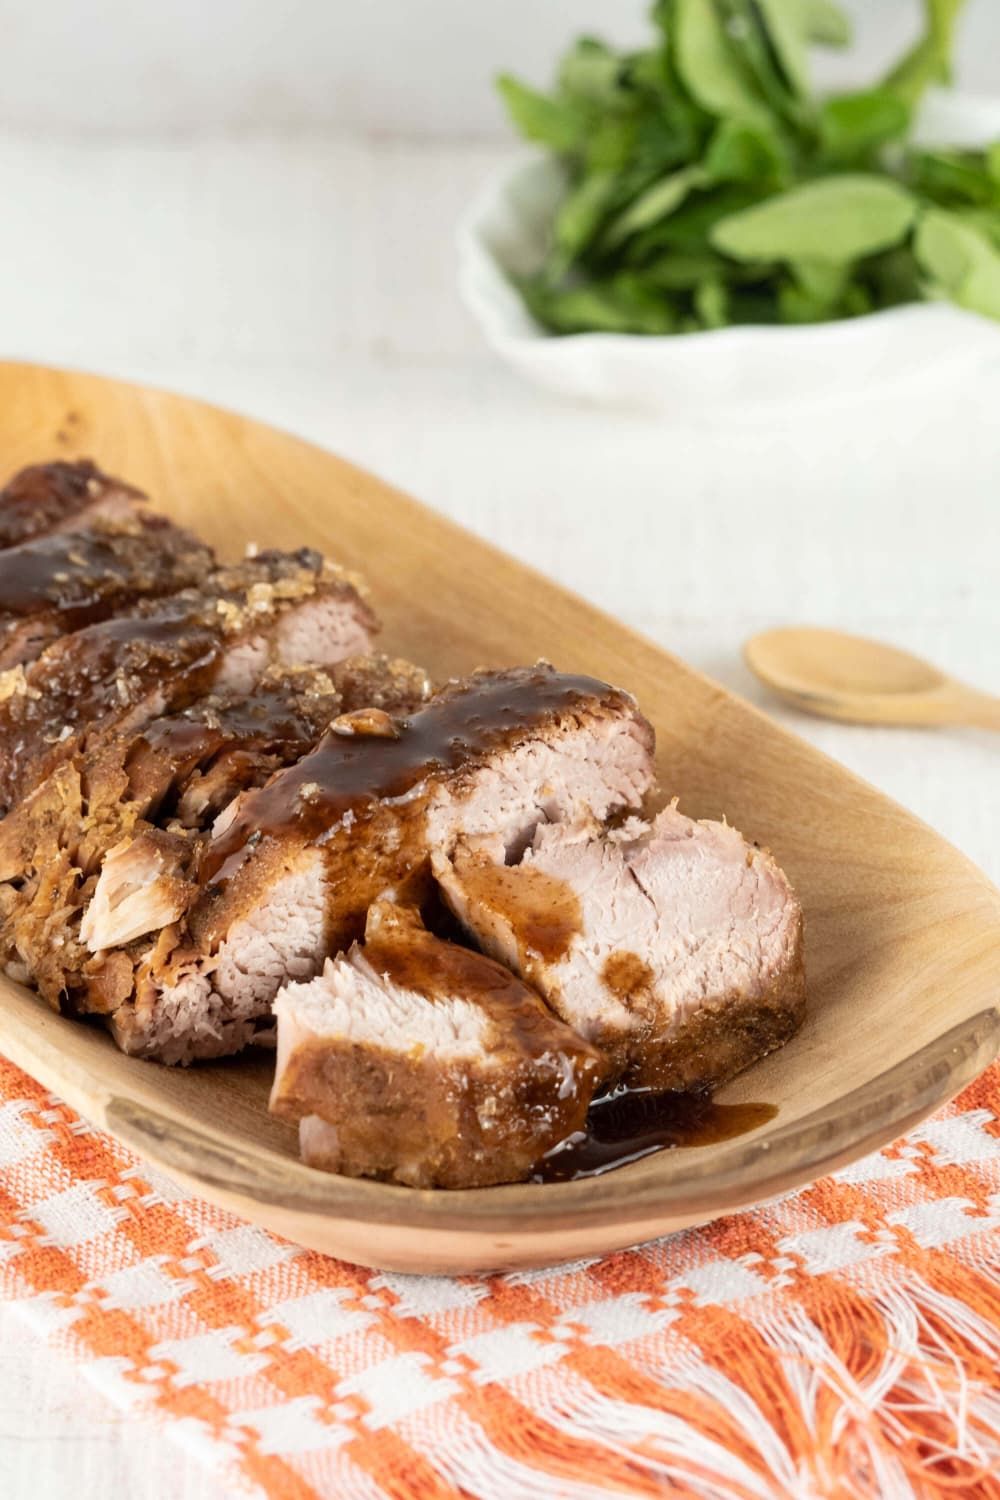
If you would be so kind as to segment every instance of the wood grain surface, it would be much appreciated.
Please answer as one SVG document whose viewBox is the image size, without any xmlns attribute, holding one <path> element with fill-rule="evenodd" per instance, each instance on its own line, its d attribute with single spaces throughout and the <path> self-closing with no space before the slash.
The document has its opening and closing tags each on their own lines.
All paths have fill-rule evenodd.
<svg viewBox="0 0 1000 1500">
<path fill-rule="evenodd" d="M 313 544 L 368 575 L 385 626 L 384 643 L 445 674 L 545 657 L 567 670 L 584 670 L 632 689 L 657 728 L 661 785 L 692 816 L 722 816 L 773 850 L 802 895 L 810 1003 L 805 1025 L 793 1042 L 724 1090 L 723 1100 L 761 1100 L 779 1107 L 770 1125 L 724 1145 L 668 1152 L 589 1181 L 453 1193 L 423 1192 L 321 1174 L 298 1163 L 293 1133 L 265 1114 L 270 1062 L 265 1056 L 177 1071 L 124 1058 L 102 1032 L 53 1015 L 33 994 L 5 981 L 0 1012 L 0 1049 L 91 1118 L 197 1191 L 303 1244 L 381 1268 L 454 1272 L 545 1263 L 620 1247 L 795 1188 L 897 1136 L 956 1092 L 1000 1050 L 1000 895 L 974 866 L 915 818 L 721 688 L 586 604 L 350 465 L 288 435 L 193 401 L 89 376 L 10 364 L 0 367 L 0 432 L 6 469 L 55 454 L 87 455 L 148 489 L 157 505 L 232 556 L 249 541 L 282 546 Z"/>
</svg>

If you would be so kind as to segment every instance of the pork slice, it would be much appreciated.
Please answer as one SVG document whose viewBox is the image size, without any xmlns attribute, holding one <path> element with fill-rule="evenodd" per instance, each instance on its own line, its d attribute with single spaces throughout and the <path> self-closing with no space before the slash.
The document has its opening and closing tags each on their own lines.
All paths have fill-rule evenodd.
<svg viewBox="0 0 1000 1500">
<path fill-rule="evenodd" d="M 155 719 L 132 735 L 114 733 L 92 740 L 86 751 L 59 765 L 36 792 L 0 823 L 0 900 L 5 968 L 12 976 L 33 981 L 49 1003 L 78 1011 L 104 1011 L 132 999 L 135 979 L 164 946 L 146 936 L 181 919 L 197 889 L 194 878 L 204 840 L 219 812 L 240 792 L 260 784 L 310 749 L 349 701 L 356 707 L 369 692 L 381 702 L 406 707 L 426 691 L 426 673 L 398 658 L 355 658 L 326 672 L 308 667 L 270 667 L 250 695 L 212 694 L 181 711 Z"/>
<path fill-rule="evenodd" d="M 99 883 L 85 912 L 80 931 L 81 942 L 92 950 L 113 946 L 102 941 L 105 931 L 113 932 L 115 947 L 125 948 L 152 930 L 160 930 L 176 920 L 191 899 L 196 851 L 191 838 L 182 832 L 149 826 L 108 850 L 102 863 L 102 872 L 110 875 L 103 887 Z"/>
<path fill-rule="evenodd" d="M 495 961 L 429 934 L 414 910 L 379 901 L 369 910 L 364 943 L 328 962 L 312 981 L 283 986 L 274 1004 L 278 1033 L 276 1071 L 270 1106 L 274 1113 L 300 1123 L 301 1151 L 308 1164 L 347 1175 L 376 1177 L 418 1187 L 469 1188 L 523 1180 L 546 1152 L 581 1127 L 601 1069 L 597 1052 L 554 1017 L 534 992 Z"/>
<path fill-rule="evenodd" d="M 88 747 L 57 767 L 35 792 L 0 822 L 0 880 L 9 884 L 0 904 L 4 910 L 8 966 L 28 972 L 51 1002 L 63 996 L 79 1007 L 92 985 L 91 950 L 122 946 L 172 921 L 184 910 L 193 890 L 181 873 L 196 868 L 202 839 L 218 812 L 241 790 L 260 783 L 311 747 L 343 706 L 340 696 L 326 672 L 302 667 L 270 667 L 249 695 L 213 694 L 176 713 L 157 717 L 134 734 L 93 735 Z M 50 913 L 56 904 L 63 914 L 63 936 L 55 951 L 50 944 Z M 170 860 L 165 860 L 160 827 L 170 833 Z"/>
<path fill-rule="evenodd" d="M 327 668 L 368 652 L 380 625 L 369 601 L 367 588 L 360 576 L 337 565 L 313 549 L 302 548 L 288 553 L 273 549 L 254 552 L 239 563 L 217 570 L 209 582 L 228 635 L 240 634 L 252 641 L 254 624 L 264 624 L 268 632 L 269 657 L 285 665 L 309 665 Z M 251 663 L 250 676 L 239 679 L 231 669 L 225 686 L 246 692 L 259 672 Z"/>
<path fill-rule="evenodd" d="M 292 665 L 308 659 L 323 667 L 355 654 L 367 640 L 374 618 L 351 580 L 306 549 L 294 554 L 265 553 L 213 573 L 200 588 L 185 589 L 162 600 L 143 600 L 124 615 L 60 637 L 26 668 L 19 666 L 0 675 L 0 801 L 5 809 L 28 794 L 63 761 L 83 747 L 93 734 L 133 733 L 154 716 L 177 709 L 213 690 L 247 694 L 272 660 Z"/>
<path fill-rule="evenodd" d="M 252 1037 L 269 1019 L 273 997 L 288 979 L 305 980 L 318 973 L 328 953 L 340 951 L 361 935 L 370 904 L 391 889 L 401 899 L 416 901 L 430 888 L 430 851 L 451 848 L 460 837 L 489 835 L 501 849 L 520 849 L 540 821 L 638 808 L 653 785 L 652 732 L 629 695 L 592 679 L 570 676 L 544 666 L 483 673 L 450 685 L 416 712 L 402 716 L 352 715 L 332 728 L 310 754 L 225 810 L 202 860 L 199 894 L 187 913 L 185 928 L 171 943 L 160 943 L 141 970 L 132 1013 L 126 1005 L 114 1023 L 117 1037 L 130 1050 L 183 1061 Z M 193 1017 L 214 1019 L 195 1034 Z"/>
<path fill-rule="evenodd" d="M 168 595 L 204 581 L 215 563 L 211 549 L 162 517 L 137 513 L 118 520 L 98 515 L 87 530 L 54 532 L 0 551 L 0 670 L 31 662 L 57 637 L 110 617 L 143 599 Z"/>
<path fill-rule="evenodd" d="M 0 492 L 0 548 L 13 547 L 43 535 L 87 527 L 98 517 L 120 520 L 134 516 L 145 498 L 141 491 L 104 473 L 90 460 L 67 462 L 62 460 L 27 467 L 18 472 Z"/>
<path fill-rule="evenodd" d="M 171 822 L 198 834 L 209 832 L 216 818 L 242 790 L 263 784 L 278 769 L 295 761 L 316 743 L 330 723 L 343 710 L 343 697 L 334 680 L 336 670 L 276 664 L 268 667 L 249 693 L 214 693 L 177 713 L 154 720 L 124 746 L 120 738 L 105 752 L 115 778 L 125 773 L 128 799 L 140 803 L 143 818 Z"/>
<path fill-rule="evenodd" d="M 532 983 L 560 1017 L 609 1056 L 613 1075 L 636 1087 L 679 1089 L 722 1083 L 788 1039 L 801 1021 L 805 999 L 801 907 L 775 860 L 724 823 L 692 821 L 671 805 L 650 824 L 634 818 L 612 831 L 590 824 L 540 826 L 519 864 L 506 865 L 486 846 L 466 846 L 435 858 L 435 874 L 457 918 L 484 948 Z"/>
<path fill-rule="evenodd" d="M 334 721 L 340 732 L 367 733 L 372 729 L 371 714 L 386 719 L 386 706 L 402 712 L 426 700 L 430 689 L 426 671 L 400 658 L 375 655 L 352 658 L 331 668 L 330 674 L 307 668 L 272 668 L 250 698 L 210 698 L 179 714 L 155 721 L 130 743 L 123 759 L 120 739 L 105 757 L 111 772 L 96 776 L 115 809 L 138 805 L 140 818 L 163 820 L 164 816 L 195 834 L 205 834 L 238 794 L 263 784 L 278 770 L 295 762 L 311 748 Z M 85 940 L 94 952 L 127 941 L 98 911 L 108 912 L 118 906 L 116 887 L 127 851 L 124 846 L 105 856 L 95 900 L 84 929 Z M 145 933 L 165 923 L 150 920 Z M 94 805 L 93 767 L 89 803 Z M 161 904 L 159 895 L 151 889 L 150 898 Z"/>
</svg>

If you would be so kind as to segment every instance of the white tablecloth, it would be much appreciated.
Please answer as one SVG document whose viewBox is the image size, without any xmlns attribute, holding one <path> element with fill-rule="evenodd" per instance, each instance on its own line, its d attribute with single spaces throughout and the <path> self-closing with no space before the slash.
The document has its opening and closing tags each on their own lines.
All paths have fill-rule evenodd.
<svg viewBox="0 0 1000 1500">
<path fill-rule="evenodd" d="M 87 367 L 203 395 L 289 427 L 358 460 L 588 596 L 733 688 L 765 703 L 739 659 L 740 642 L 754 630 L 785 621 L 828 623 L 902 643 L 1000 693 L 1000 335 L 995 363 L 974 388 L 941 389 L 932 372 L 903 391 L 868 390 L 835 409 L 768 417 L 720 428 L 709 411 L 695 424 L 563 405 L 525 386 L 492 362 L 456 300 L 451 237 L 456 213 L 506 151 L 493 145 L 346 144 L 318 137 L 214 141 L 41 143 L 0 138 L 0 200 L 3 204 L 0 345 L 4 354 Z M 173 1447 L 104 1407 L 0 1309 L 0 1491 L 7 1500 L 122 1494 L 133 1500 L 207 1500 L 212 1487 Z M 809 721 L 774 710 L 802 733 L 918 812 L 1000 880 L 1000 738 L 979 731 L 874 731 Z"/>
</svg>

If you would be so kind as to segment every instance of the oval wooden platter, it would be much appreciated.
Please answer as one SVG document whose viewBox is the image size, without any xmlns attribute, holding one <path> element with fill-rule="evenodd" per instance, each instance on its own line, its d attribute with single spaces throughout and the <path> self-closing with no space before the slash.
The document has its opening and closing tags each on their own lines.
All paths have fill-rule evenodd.
<svg viewBox="0 0 1000 1500">
<path fill-rule="evenodd" d="M 545 658 L 631 688 L 657 728 L 661 784 L 691 816 L 722 816 L 773 850 L 800 892 L 807 921 L 808 1018 L 796 1039 L 722 1092 L 723 1101 L 761 1101 L 778 1107 L 770 1124 L 725 1144 L 665 1152 L 593 1180 L 453 1193 L 424 1192 L 323 1174 L 298 1162 L 294 1133 L 266 1114 L 271 1062 L 266 1054 L 182 1070 L 126 1059 L 101 1031 L 57 1016 L 25 989 L 0 980 L 0 1049 L 82 1113 L 193 1190 L 305 1246 L 380 1268 L 441 1273 L 533 1266 L 610 1251 L 787 1192 L 892 1140 L 951 1097 L 1000 1051 L 1000 895 L 966 859 L 911 815 L 717 685 L 565 591 L 344 461 L 281 432 L 192 400 L 81 374 L 0 364 L 0 450 L 5 471 L 52 455 L 88 456 L 146 488 L 157 505 L 232 556 L 249 541 L 282 546 L 312 544 L 367 575 L 385 623 L 384 642 L 442 674 Z"/>
</svg>

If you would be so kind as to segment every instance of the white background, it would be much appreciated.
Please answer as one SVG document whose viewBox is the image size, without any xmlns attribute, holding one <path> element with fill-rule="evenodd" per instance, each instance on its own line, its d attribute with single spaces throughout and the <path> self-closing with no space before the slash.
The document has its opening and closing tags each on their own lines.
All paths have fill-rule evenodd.
<svg viewBox="0 0 1000 1500">
<path fill-rule="evenodd" d="M 495 134 L 503 125 L 488 83 L 500 69 L 515 69 L 541 82 L 568 36 L 594 31 L 627 45 L 644 35 L 647 0 L 265 0 L 0 0 L 0 44 L 3 62 L 0 124 L 45 133 L 69 130 L 107 135 L 114 132 L 338 128 L 412 136 Z M 917 27 L 921 0 L 842 0 L 856 22 L 857 49 L 871 74 Z M 990 21 L 998 0 L 969 0 L 958 59 L 968 87 L 989 90 L 996 80 L 996 32 Z"/>
<path fill-rule="evenodd" d="M 944 389 L 929 369 L 903 390 L 866 390 L 838 406 L 720 426 L 710 411 L 685 423 L 574 407 L 525 388 L 490 359 L 456 300 L 452 228 L 465 203 L 510 152 L 487 83 L 497 66 L 515 66 L 541 80 L 560 41 L 612 14 L 614 35 L 637 34 L 642 7 L 625 0 L 381 0 L 246 4 L 232 0 L 3 4 L 0 109 L 0 352 L 87 367 L 209 396 L 304 433 L 357 459 L 556 576 L 740 691 L 766 703 L 740 663 L 739 643 L 754 630 L 783 621 L 826 622 L 899 641 L 1000 692 L 1000 355 L 973 385 Z M 159 1434 L 120 1419 L 0 1308 L 0 1493 L 8 1500 L 124 1495 L 130 1500 L 201 1500 L 214 1490 Z M 868 731 L 779 716 L 924 815 L 1000 879 L 1000 737 L 973 731 Z M 1000 3 L 971 0 L 962 51 L 964 80 L 1000 92 Z M 861 0 L 866 72 L 913 23 L 917 0 Z"/>
</svg>

